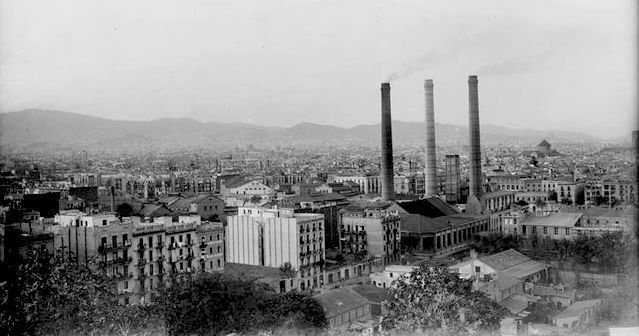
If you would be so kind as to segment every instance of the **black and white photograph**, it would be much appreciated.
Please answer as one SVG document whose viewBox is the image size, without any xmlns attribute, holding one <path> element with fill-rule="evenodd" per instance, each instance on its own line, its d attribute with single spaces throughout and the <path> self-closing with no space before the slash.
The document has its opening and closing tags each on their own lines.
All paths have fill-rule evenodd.
<svg viewBox="0 0 639 336">
<path fill-rule="evenodd" d="M 0 0 L 0 335 L 141 336 L 409 336 L 639 336 L 639 1 L 633 0 L 75 0 Z"/>
</svg>

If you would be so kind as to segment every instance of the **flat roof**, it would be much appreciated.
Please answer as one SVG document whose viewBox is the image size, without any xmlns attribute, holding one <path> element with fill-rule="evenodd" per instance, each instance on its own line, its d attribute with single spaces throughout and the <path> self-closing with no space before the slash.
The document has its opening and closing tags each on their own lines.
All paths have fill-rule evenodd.
<svg viewBox="0 0 639 336">
<path fill-rule="evenodd" d="M 530 216 L 520 223 L 523 225 L 536 226 L 574 227 L 575 225 L 583 215 L 582 213 L 551 213 L 550 215 L 542 216 Z"/>
</svg>

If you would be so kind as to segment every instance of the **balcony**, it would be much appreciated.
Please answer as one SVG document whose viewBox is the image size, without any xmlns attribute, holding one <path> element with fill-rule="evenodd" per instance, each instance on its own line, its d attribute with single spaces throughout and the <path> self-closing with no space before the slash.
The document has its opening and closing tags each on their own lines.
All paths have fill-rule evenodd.
<svg viewBox="0 0 639 336">
<path fill-rule="evenodd" d="M 179 247 L 177 243 L 178 242 L 173 242 L 169 244 L 168 249 L 171 250 L 177 249 Z"/>
<path fill-rule="evenodd" d="M 204 249 L 208 246 L 207 245 L 203 240 L 200 245 L 199 244 L 200 249 Z"/>
<path fill-rule="evenodd" d="M 161 250 L 164 246 L 164 243 L 161 241 L 159 241 L 158 243 L 157 241 L 156 248 Z"/>
<path fill-rule="evenodd" d="M 139 258 L 141 259 L 138 259 L 138 264 L 137 262 L 138 267 L 143 267 L 145 264 L 146 266 L 147 260 L 143 258 Z"/>
<path fill-rule="evenodd" d="M 143 251 L 147 249 L 147 248 L 146 244 L 140 244 L 140 242 L 137 246 L 137 250 L 139 251 Z"/>
</svg>

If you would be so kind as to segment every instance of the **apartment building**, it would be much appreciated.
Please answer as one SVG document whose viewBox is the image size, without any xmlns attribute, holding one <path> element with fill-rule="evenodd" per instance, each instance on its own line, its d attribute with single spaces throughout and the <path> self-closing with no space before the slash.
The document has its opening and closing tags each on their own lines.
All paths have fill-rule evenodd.
<svg viewBox="0 0 639 336">
<path fill-rule="evenodd" d="M 360 205 L 350 206 L 341 211 L 340 240 L 340 250 L 345 253 L 361 254 L 369 258 L 374 258 L 386 263 L 399 260 L 400 255 L 401 219 L 399 215 L 396 211 L 387 211 L 388 204 L 384 204 L 380 206 L 372 205 Z"/>
<path fill-rule="evenodd" d="M 207 272 L 221 271 L 224 267 L 224 229 L 221 223 L 207 223 L 199 226 L 196 232 L 197 240 L 199 242 L 200 264 L 200 270 L 203 270 Z"/>
<path fill-rule="evenodd" d="M 290 208 L 238 207 L 238 215 L 228 217 L 228 223 L 225 230 L 227 249 L 226 262 L 276 268 L 288 263 L 297 270 L 300 281 L 300 290 L 319 287 L 323 280 L 322 271 L 325 256 L 324 225 L 324 216 L 320 214 L 296 213 Z"/>
</svg>

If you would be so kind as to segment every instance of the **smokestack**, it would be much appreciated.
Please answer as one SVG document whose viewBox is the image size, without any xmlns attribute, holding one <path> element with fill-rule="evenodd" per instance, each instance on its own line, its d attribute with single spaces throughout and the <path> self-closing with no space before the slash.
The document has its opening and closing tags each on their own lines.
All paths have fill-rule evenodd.
<svg viewBox="0 0 639 336">
<path fill-rule="evenodd" d="M 478 200 L 482 193 L 482 185 L 480 137 L 479 111 L 478 102 L 478 83 L 477 76 L 469 76 L 468 85 L 469 83 L 469 129 L 470 151 L 470 159 L 469 163 L 470 167 L 469 177 L 470 181 L 469 190 L 469 196 L 475 196 Z"/>
<path fill-rule="evenodd" d="M 428 197 L 437 195 L 436 173 L 436 151 L 435 132 L 434 109 L 433 79 L 429 79 L 424 82 L 425 94 L 425 104 L 426 108 L 425 115 L 426 128 L 425 169 L 425 196 Z"/>
<path fill-rule="evenodd" d="M 382 189 L 382 199 L 385 201 L 389 201 L 394 200 L 395 196 L 394 189 L 393 154 L 392 145 L 391 105 L 390 100 L 390 83 L 382 83 L 381 88 L 381 119 L 382 141 L 382 165 L 381 169 Z"/>
</svg>

